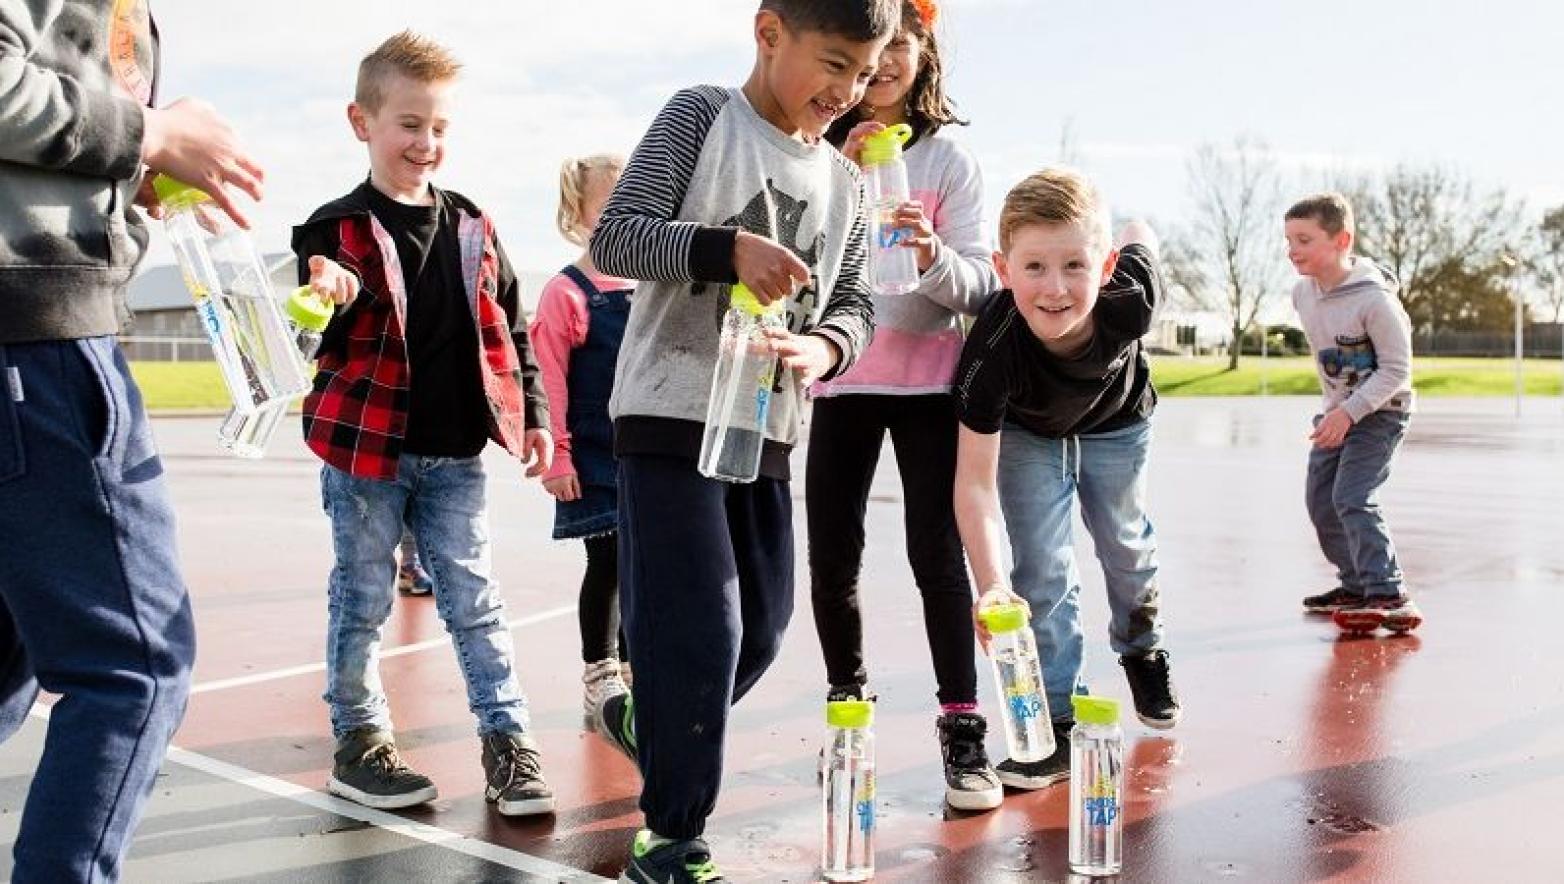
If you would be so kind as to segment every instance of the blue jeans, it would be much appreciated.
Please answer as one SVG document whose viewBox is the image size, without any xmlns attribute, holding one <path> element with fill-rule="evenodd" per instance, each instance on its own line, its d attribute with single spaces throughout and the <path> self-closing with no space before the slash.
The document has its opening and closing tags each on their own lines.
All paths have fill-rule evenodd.
<svg viewBox="0 0 1564 884">
<path fill-rule="evenodd" d="M 1307 507 L 1324 555 L 1337 568 L 1340 584 L 1349 590 L 1371 596 L 1396 596 L 1402 593 L 1403 576 L 1389 530 L 1382 515 L 1377 497 L 1378 491 L 1388 478 L 1391 464 L 1409 425 L 1409 415 L 1401 412 L 1377 410 L 1351 426 L 1342 445 L 1334 449 L 1312 448 L 1309 456 L 1306 491 Z"/>
<path fill-rule="evenodd" d="M 51 715 L 45 747 L 30 788 L 14 853 L 16 881 L 103 881 L 116 879 L 133 830 L 185 706 L 196 639 L 188 597 L 180 575 L 173 518 L 162 468 L 138 390 L 113 338 L 0 345 L 0 536 L 6 544 L 0 563 L 0 740 L 10 736 L 23 723 L 40 687 L 61 696 Z"/>
<path fill-rule="evenodd" d="M 396 570 L 394 551 L 400 542 L 405 517 L 416 539 L 421 563 L 433 579 L 435 605 L 452 638 L 480 734 L 525 732 L 528 725 L 526 702 L 515 674 L 513 646 L 497 584 L 492 577 L 484 469 L 479 458 L 439 458 L 408 455 L 401 457 L 396 481 L 358 478 L 326 464 L 321 473 L 323 505 L 332 522 L 335 559 L 329 586 L 326 700 L 335 737 L 363 728 L 394 729 L 376 661 L 382 627 L 392 608 Z"/>
<path fill-rule="evenodd" d="M 1015 565 L 1011 577 L 1014 590 L 1028 601 L 1043 668 L 1049 711 L 1056 722 L 1074 719 L 1069 696 L 1086 691 L 1082 678 L 1084 643 L 1079 607 L 1080 580 L 1074 553 L 1072 515 L 1076 497 L 1103 570 L 1111 615 L 1110 644 L 1117 654 L 1143 653 L 1161 646 L 1155 534 L 1144 507 L 1147 456 L 1151 435 L 1150 423 L 1142 421 L 1118 430 L 1063 439 L 1045 438 L 1011 423 L 1003 427 L 997 484 Z"/>
</svg>

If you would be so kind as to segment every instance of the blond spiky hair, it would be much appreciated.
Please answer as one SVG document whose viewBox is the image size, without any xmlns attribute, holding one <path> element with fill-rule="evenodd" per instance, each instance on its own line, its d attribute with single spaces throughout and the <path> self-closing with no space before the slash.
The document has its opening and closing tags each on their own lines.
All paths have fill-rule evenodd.
<svg viewBox="0 0 1564 884">
<path fill-rule="evenodd" d="M 434 41 L 407 29 L 387 39 L 361 61 L 358 72 L 354 101 L 368 112 L 376 111 L 385 99 L 385 84 L 394 73 L 422 83 L 436 83 L 455 79 L 462 66 L 447 49 Z"/>
<path fill-rule="evenodd" d="M 1072 169 L 1057 167 L 1042 170 L 1031 175 L 1011 189 L 1004 202 L 999 221 L 1000 251 L 1008 252 L 1012 238 L 1020 228 L 1033 224 L 1061 224 L 1081 226 L 1089 236 L 1091 247 L 1106 250 L 1111 245 L 1111 223 L 1108 207 L 1097 190 L 1084 175 Z"/>
</svg>

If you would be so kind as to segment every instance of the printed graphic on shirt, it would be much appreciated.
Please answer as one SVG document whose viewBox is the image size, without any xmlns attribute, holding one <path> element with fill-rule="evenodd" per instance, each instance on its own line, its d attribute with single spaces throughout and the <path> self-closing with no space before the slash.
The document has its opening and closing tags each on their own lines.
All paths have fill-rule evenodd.
<svg viewBox="0 0 1564 884">
<path fill-rule="evenodd" d="M 773 237 L 797 256 L 810 270 L 811 282 L 796 294 L 788 305 L 788 328 L 795 333 L 802 332 L 809 318 L 813 316 L 818 299 L 818 261 L 825 239 L 824 232 L 817 232 L 806 249 L 799 241 L 808 201 L 795 198 L 776 187 L 772 179 L 767 179 L 766 189 L 752 197 L 741 212 L 723 221 L 721 226 L 735 227 L 760 236 Z M 718 328 L 729 306 L 725 298 L 716 305 L 715 323 Z M 707 284 L 697 282 L 692 288 L 693 295 L 702 295 Z"/>
<path fill-rule="evenodd" d="M 154 51 L 147 0 L 115 0 L 110 26 L 109 47 L 109 62 L 116 81 L 127 95 L 143 105 L 148 105 L 152 98 L 152 82 Z"/>
<path fill-rule="evenodd" d="M 1372 374 L 1377 367 L 1376 353 L 1372 341 L 1366 336 L 1355 337 L 1335 336 L 1336 347 L 1325 349 L 1320 352 L 1318 358 L 1324 372 L 1330 378 L 1341 381 L 1348 389 L 1355 388 Z"/>
</svg>

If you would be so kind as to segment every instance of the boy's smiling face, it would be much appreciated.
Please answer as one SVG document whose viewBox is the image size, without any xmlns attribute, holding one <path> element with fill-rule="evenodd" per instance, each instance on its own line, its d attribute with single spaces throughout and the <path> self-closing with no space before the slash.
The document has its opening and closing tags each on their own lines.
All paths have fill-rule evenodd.
<svg viewBox="0 0 1564 884">
<path fill-rule="evenodd" d="M 787 135 L 810 141 L 819 141 L 830 125 L 863 99 L 864 92 L 875 71 L 876 62 L 889 37 L 871 42 L 859 42 L 840 35 L 791 28 L 772 12 L 763 11 L 757 15 L 756 38 L 763 65 L 762 95 L 751 97 L 761 115 Z"/>
<path fill-rule="evenodd" d="M 371 164 L 371 180 L 375 187 L 388 196 L 403 202 L 424 203 L 428 201 L 430 181 L 443 162 L 445 142 L 454 83 L 450 81 L 424 82 L 398 74 L 391 74 L 384 83 L 380 105 L 372 111 L 356 103 L 349 106 L 349 117 L 356 136 L 368 145 Z"/>
<path fill-rule="evenodd" d="M 1093 332 L 1092 313 L 1104 280 L 1110 278 L 1118 256 L 1083 223 L 1028 223 L 1012 232 L 1007 251 L 994 253 L 995 267 L 1003 283 L 1012 291 L 1015 305 L 1033 333 L 1050 352 L 1062 355 L 1072 355 L 1090 342 Z"/>
<path fill-rule="evenodd" d="M 1329 278 L 1338 273 L 1351 249 L 1352 235 L 1345 230 L 1331 235 L 1316 218 L 1296 218 L 1285 220 L 1285 235 L 1289 260 L 1300 275 L 1316 278 Z"/>
</svg>

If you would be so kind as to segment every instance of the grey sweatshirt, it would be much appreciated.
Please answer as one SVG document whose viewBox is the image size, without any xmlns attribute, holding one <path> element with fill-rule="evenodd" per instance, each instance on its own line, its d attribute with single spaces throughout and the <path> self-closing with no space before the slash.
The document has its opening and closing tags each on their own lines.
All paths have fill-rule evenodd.
<svg viewBox="0 0 1564 884">
<path fill-rule="evenodd" d="M 120 327 L 121 293 L 144 251 L 147 231 L 128 209 L 140 180 L 144 106 L 151 101 L 156 70 L 156 40 L 145 1 L 116 4 L 110 0 L 7 0 L 0 2 L 0 343 L 73 338 L 117 333 Z"/>
<path fill-rule="evenodd" d="M 788 305 L 788 327 L 796 333 L 813 332 L 833 341 L 842 356 L 832 375 L 845 371 L 871 340 L 873 308 L 864 272 L 867 232 L 862 179 L 854 165 L 828 144 L 807 145 L 786 137 L 754 110 L 740 90 L 704 86 L 680 91 L 663 108 L 631 156 L 590 242 L 593 260 L 602 272 L 639 281 L 619 356 L 611 404 L 617 453 L 697 455 L 705 417 L 721 322 L 736 275 L 731 254 L 738 230 L 763 235 L 790 248 L 812 271 L 813 284 L 799 291 Z M 773 395 L 761 468 L 770 477 L 788 479 L 786 451 L 797 441 L 804 396 L 792 373 L 782 372 Z"/>
<path fill-rule="evenodd" d="M 1409 319 L 1396 294 L 1397 284 L 1390 275 L 1368 259 L 1354 257 L 1352 269 L 1340 285 L 1324 292 L 1312 277 L 1303 277 L 1294 287 L 1292 297 L 1311 347 L 1324 394 L 1323 412 L 1340 406 L 1355 422 L 1373 412 L 1383 409 L 1410 413 L 1413 409 L 1411 328 Z"/>
</svg>

